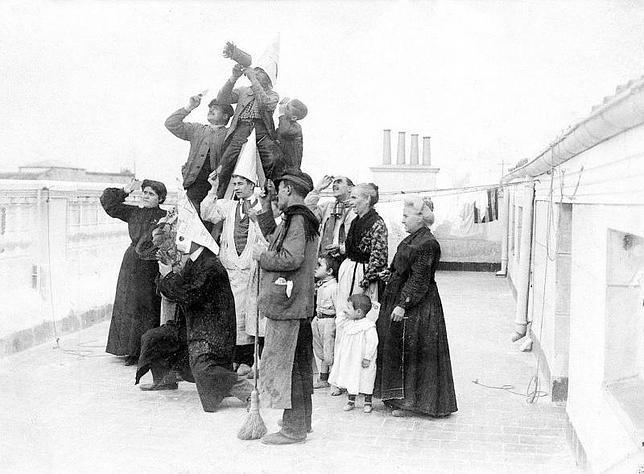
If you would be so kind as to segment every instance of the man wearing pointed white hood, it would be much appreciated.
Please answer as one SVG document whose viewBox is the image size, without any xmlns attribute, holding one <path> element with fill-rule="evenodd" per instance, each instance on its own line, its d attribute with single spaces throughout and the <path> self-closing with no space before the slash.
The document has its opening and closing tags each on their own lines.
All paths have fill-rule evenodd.
<svg viewBox="0 0 644 474">
<path fill-rule="evenodd" d="M 219 198 L 223 197 L 228 185 L 242 148 L 247 141 L 252 131 L 256 133 L 256 142 L 265 176 L 272 179 L 275 159 L 275 141 L 277 137 L 273 116 L 274 111 L 279 101 L 279 95 L 272 89 L 277 79 L 279 55 L 279 38 L 276 38 L 269 46 L 259 60 L 253 66 L 245 68 L 239 64 L 234 65 L 232 75 L 226 82 L 217 95 L 217 102 L 221 104 L 237 104 L 234 113 L 231 125 L 227 132 L 225 144 L 226 148 L 221 159 L 221 170 L 219 174 L 219 188 L 217 194 Z M 234 87 L 241 75 L 245 75 L 251 83 L 250 87 Z"/>
<path fill-rule="evenodd" d="M 232 359 L 235 340 L 235 312 L 234 301 L 227 273 L 216 256 L 219 248 L 202 223 L 195 209 L 183 195 L 178 205 L 179 215 L 177 226 L 177 249 L 186 255 L 185 265 L 165 270 L 158 286 L 162 294 L 179 305 L 180 320 L 184 321 L 191 378 L 195 381 L 204 412 L 215 412 L 223 399 L 228 396 L 233 396 L 245 402 L 253 389 L 248 380 L 238 380 L 237 374 L 232 370 Z M 140 365 L 137 375 L 137 383 L 148 368 L 152 368 L 154 384 L 142 388 L 146 390 L 169 390 L 178 388 L 176 382 L 165 380 L 169 367 L 158 360 L 150 360 L 150 367 Z"/>
<path fill-rule="evenodd" d="M 233 360 L 234 366 L 241 377 L 250 373 L 253 362 L 253 336 L 262 337 L 263 331 L 256 335 L 255 326 L 257 296 L 256 279 L 257 263 L 253 258 L 253 248 L 257 246 L 269 247 L 259 227 L 250 214 L 262 212 L 262 207 L 254 192 L 256 186 L 259 182 L 258 173 L 263 177 L 257 154 L 255 142 L 255 132 L 252 131 L 248 141 L 243 148 L 233 174 L 227 194 L 232 193 L 236 199 L 217 199 L 217 183 L 219 179 L 215 173 L 211 174 L 211 190 L 201 204 L 201 216 L 203 220 L 216 224 L 223 221 L 223 227 L 220 239 L 221 248 L 219 258 L 228 274 L 235 301 L 235 307 L 237 327 L 235 352 Z"/>
</svg>

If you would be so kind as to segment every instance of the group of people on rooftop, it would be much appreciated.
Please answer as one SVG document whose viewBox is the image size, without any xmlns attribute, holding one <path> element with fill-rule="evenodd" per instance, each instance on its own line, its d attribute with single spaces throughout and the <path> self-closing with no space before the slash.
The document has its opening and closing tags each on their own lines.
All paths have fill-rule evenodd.
<svg viewBox="0 0 644 474">
<path fill-rule="evenodd" d="M 208 124 L 186 122 L 186 117 L 201 104 L 201 93 L 190 98 L 187 105 L 167 117 L 166 129 L 191 144 L 188 158 L 182 169 L 184 194 L 180 195 L 176 210 L 161 210 L 167 191 L 162 182 L 147 180 L 105 190 L 100 201 L 109 215 L 127 222 L 131 241 L 121 265 L 106 352 L 125 357 L 125 365 L 137 365 L 136 383 L 150 370 L 154 383 L 141 385 L 142 390 L 175 390 L 181 381 L 195 382 L 204 411 L 215 412 L 225 397 L 233 396 L 246 403 L 253 388 L 252 379 L 259 383 L 261 406 L 284 409 L 280 430 L 262 437 L 265 444 L 289 444 L 303 441 L 312 430 L 312 395 L 315 389 L 348 396 L 343 409 L 353 410 L 362 394 L 364 413 L 372 412 L 374 396 L 381 399 L 394 417 L 417 413 L 441 418 L 457 410 L 443 310 L 434 276 L 440 257 L 440 247 L 429 228 L 434 219 L 431 199 L 414 198 L 404 201 L 402 222 L 409 235 L 401 241 L 391 263 L 388 259 L 388 229 L 375 208 L 380 196 L 374 183 L 356 184 L 344 176 L 325 176 L 315 187 L 310 176 L 302 171 L 303 141 L 300 120 L 307 116 L 307 107 L 299 100 L 282 99 L 272 88 L 277 76 L 276 61 L 269 59 L 253 67 L 238 64 L 208 108 Z M 139 207 L 126 203 L 125 199 L 139 186 L 143 192 Z M 234 87 L 243 74 L 251 86 Z M 331 186 L 333 199 L 322 197 L 321 192 Z M 277 128 L 272 117 L 276 108 L 280 109 Z"/>
</svg>

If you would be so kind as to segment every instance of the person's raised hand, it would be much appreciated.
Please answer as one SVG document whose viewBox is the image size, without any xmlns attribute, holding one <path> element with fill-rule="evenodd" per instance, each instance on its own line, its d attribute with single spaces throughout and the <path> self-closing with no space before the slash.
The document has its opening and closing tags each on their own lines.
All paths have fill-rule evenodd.
<svg viewBox="0 0 644 474">
<path fill-rule="evenodd" d="M 202 96 L 202 94 L 199 94 L 192 96 L 189 98 L 189 102 L 187 107 L 185 108 L 188 110 L 193 110 L 199 106 L 201 102 Z"/>
<path fill-rule="evenodd" d="M 334 177 L 329 175 L 325 175 L 319 182 L 316 186 L 315 188 L 317 191 L 321 191 L 325 189 L 331 185 L 333 181 Z"/>
<path fill-rule="evenodd" d="M 325 249 L 331 257 L 337 257 L 341 255 L 340 249 L 340 245 L 331 244 L 326 246 L 325 246 L 324 250 Z"/>
<path fill-rule="evenodd" d="M 209 174 L 207 179 L 208 181 L 211 185 L 212 189 L 216 189 L 215 185 L 218 185 L 218 181 L 220 168 L 219 166 L 218 168 L 214 170 Z"/>
<path fill-rule="evenodd" d="M 254 68 L 250 67 L 243 69 L 243 74 L 251 81 L 252 81 L 256 79 L 256 74 Z"/>
<path fill-rule="evenodd" d="M 233 67 L 232 71 L 232 75 L 235 80 L 236 80 L 244 74 L 245 67 L 238 63 L 236 63 Z"/>
<path fill-rule="evenodd" d="M 290 98 L 286 97 L 285 97 L 280 100 L 278 108 L 278 111 L 280 115 L 285 115 L 287 106 L 290 101 Z"/>
<path fill-rule="evenodd" d="M 128 194 L 141 187 L 141 182 L 134 178 L 127 185 L 123 187 L 123 190 Z"/>
<path fill-rule="evenodd" d="M 397 322 L 399 322 L 403 320 L 405 312 L 405 309 L 399 306 L 396 306 L 393 311 L 392 310 L 391 317 L 392 321 Z"/>
<path fill-rule="evenodd" d="M 274 184 L 272 180 L 267 179 L 262 191 L 258 196 L 264 212 L 271 210 L 271 202 L 273 198 L 276 193 Z"/>
<path fill-rule="evenodd" d="M 265 190 L 267 194 L 271 199 L 275 197 L 277 195 L 277 191 L 274 183 L 271 179 L 267 179 L 265 185 Z"/>
</svg>

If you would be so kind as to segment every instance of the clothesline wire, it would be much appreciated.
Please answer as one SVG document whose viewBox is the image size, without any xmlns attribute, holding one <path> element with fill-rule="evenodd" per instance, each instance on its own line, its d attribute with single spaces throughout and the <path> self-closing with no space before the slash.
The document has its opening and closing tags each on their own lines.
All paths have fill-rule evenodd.
<svg viewBox="0 0 644 474">
<path fill-rule="evenodd" d="M 422 194 L 432 194 L 441 193 L 440 196 L 443 196 L 455 194 L 461 194 L 496 188 L 508 187 L 511 184 L 505 184 L 493 183 L 495 184 L 478 185 L 459 187 L 423 190 L 401 191 L 389 191 L 378 193 L 382 196 L 390 196 Z M 525 180 L 523 181 L 513 182 L 511 185 L 521 184 L 529 180 Z"/>
</svg>

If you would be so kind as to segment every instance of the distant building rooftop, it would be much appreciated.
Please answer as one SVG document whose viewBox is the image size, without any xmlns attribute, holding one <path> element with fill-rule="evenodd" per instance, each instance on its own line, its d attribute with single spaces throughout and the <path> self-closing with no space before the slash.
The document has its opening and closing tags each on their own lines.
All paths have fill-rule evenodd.
<svg viewBox="0 0 644 474">
<path fill-rule="evenodd" d="M 18 171 L 14 171 L 0 172 L 0 179 L 64 181 L 81 182 L 124 183 L 135 177 L 134 173 L 128 169 L 124 169 L 119 172 L 109 172 L 87 171 L 87 169 L 52 160 L 43 160 L 18 167 Z"/>
</svg>

